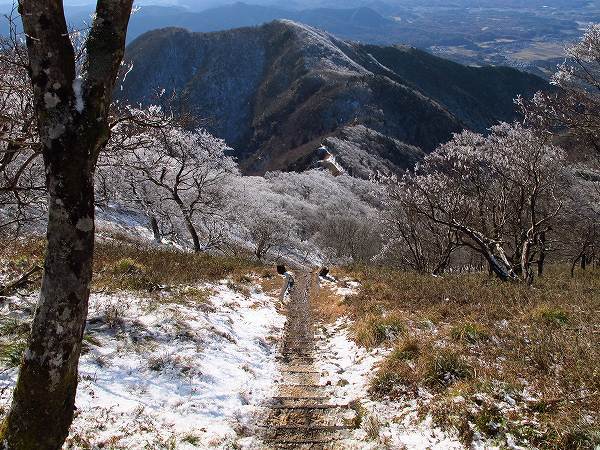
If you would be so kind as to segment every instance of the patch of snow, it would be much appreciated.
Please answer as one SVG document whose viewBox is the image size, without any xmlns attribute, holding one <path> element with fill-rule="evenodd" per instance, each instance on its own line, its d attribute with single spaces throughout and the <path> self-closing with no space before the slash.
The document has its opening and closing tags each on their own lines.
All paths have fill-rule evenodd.
<svg viewBox="0 0 600 450">
<path fill-rule="evenodd" d="M 77 77 L 73 82 L 73 89 L 75 97 L 75 108 L 77 112 L 81 113 L 84 111 L 85 105 L 83 98 L 83 88 L 82 86 L 83 80 L 81 77 Z"/>
<path fill-rule="evenodd" d="M 323 286 L 328 288 L 334 292 L 337 295 L 343 298 L 344 297 L 357 294 L 360 288 L 360 283 L 357 281 L 350 278 L 345 278 L 338 280 L 330 276 L 325 278 L 321 277 L 320 281 Z"/>
<path fill-rule="evenodd" d="M 341 296 L 345 296 L 354 295 L 358 293 L 360 287 L 360 283 L 353 280 L 345 279 L 341 281 L 343 282 L 343 286 L 338 286 L 336 289 L 336 293 Z"/>
<path fill-rule="evenodd" d="M 84 341 L 86 349 L 81 358 L 79 370 L 80 381 L 76 401 L 77 410 L 68 441 L 72 448 L 182 448 L 253 448 L 257 445 L 255 428 L 264 410 L 260 404 L 272 395 L 271 386 L 277 375 L 276 342 L 286 320 L 277 310 L 277 300 L 265 294 L 256 284 L 248 298 L 234 291 L 227 281 L 216 284 L 206 284 L 194 288 L 209 292 L 205 300 L 170 301 L 166 293 L 153 298 L 124 294 L 95 294 L 91 296 L 89 320 Z M 0 373 L 1 401 L 5 404 L 9 403 L 16 378 L 16 368 Z M 2 312 L 15 314 L 17 304 L 31 308 L 33 297 L 23 303 L 23 299 L 11 298 L 11 308 L 5 305 Z"/>
<path fill-rule="evenodd" d="M 114 203 L 110 204 L 96 209 L 96 225 L 100 233 L 106 231 L 110 232 L 119 231 L 134 235 L 151 241 L 155 239 L 151 229 L 150 229 L 148 216 L 142 212 L 123 207 Z"/>
<path fill-rule="evenodd" d="M 324 375 L 326 382 L 334 387 L 334 395 L 331 401 L 336 404 L 346 404 L 357 399 L 366 412 L 365 419 L 370 417 L 380 425 L 378 439 L 369 440 L 366 431 L 362 429 L 355 430 L 351 439 L 344 443 L 344 448 L 368 449 L 395 448 L 420 450 L 425 449 L 463 449 L 464 447 L 456 437 L 449 435 L 433 425 L 429 416 L 423 421 L 418 420 L 417 401 L 378 401 L 370 398 L 368 390 L 369 384 L 376 371 L 377 365 L 389 354 L 390 350 L 381 348 L 370 350 L 360 347 L 350 339 L 349 330 L 352 323 L 348 318 L 340 318 L 335 323 L 325 327 L 322 336 L 325 342 L 322 360 L 318 364 L 319 369 Z"/>
<path fill-rule="evenodd" d="M 367 54 L 373 62 L 374 63 L 379 67 L 385 71 L 390 73 L 391 74 L 395 74 L 395 72 L 391 69 L 388 67 L 384 65 L 375 58 L 371 53 L 367 53 Z"/>
<path fill-rule="evenodd" d="M 123 82 L 124 84 L 126 80 L 129 74 L 130 74 L 134 67 L 134 63 L 130 63 L 128 68 L 127 69 L 127 70 L 123 76 L 121 83 L 120 90 L 123 91 Z M 163 88 L 161 95 L 161 96 L 164 95 L 165 90 Z"/>
<path fill-rule="evenodd" d="M 303 47 L 304 58 L 306 66 L 310 69 L 315 68 L 325 71 L 340 73 L 362 75 L 370 74 L 372 73 L 357 63 L 344 52 L 351 52 L 352 50 L 349 44 L 339 40 L 330 34 L 309 26 L 292 21 L 283 19 L 281 22 L 290 25 L 297 35 L 304 42 L 308 44 Z"/>
</svg>

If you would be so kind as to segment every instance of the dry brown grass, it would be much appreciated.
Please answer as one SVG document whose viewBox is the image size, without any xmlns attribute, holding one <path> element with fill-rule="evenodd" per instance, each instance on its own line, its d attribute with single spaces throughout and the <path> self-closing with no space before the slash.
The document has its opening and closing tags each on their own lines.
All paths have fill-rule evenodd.
<svg viewBox="0 0 600 450">
<path fill-rule="evenodd" d="M 434 394 L 434 398 L 423 405 L 423 413 L 431 413 L 439 425 L 457 430 L 467 442 L 472 438 L 474 429 L 491 438 L 502 440 L 509 434 L 523 442 L 542 448 L 593 448 L 600 443 L 600 272 L 589 271 L 571 279 L 567 271 L 555 267 L 533 287 L 499 282 L 482 274 L 468 274 L 439 278 L 390 270 L 354 269 L 353 275 L 363 283 L 360 293 L 347 299 L 349 312 L 355 320 L 354 338 L 364 345 L 394 345 L 395 349 L 381 366 L 372 384 L 372 393 L 379 396 L 404 397 L 417 396 L 417 387 L 424 387 Z M 385 340 L 381 331 L 389 321 L 392 316 L 400 331 Z M 513 404 L 498 408 L 508 397 Z M 465 401 L 455 401 L 458 396 L 464 397 Z"/>
<path fill-rule="evenodd" d="M 247 260 L 209 255 L 205 254 L 184 252 L 178 250 L 145 246 L 141 244 L 117 243 L 101 243 L 97 245 L 94 262 L 94 278 L 93 289 L 126 290 L 151 290 L 167 285 L 191 285 L 206 281 L 214 281 L 229 277 L 240 279 L 250 272 L 264 271 L 263 267 Z"/>
<path fill-rule="evenodd" d="M 317 289 L 313 290 L 313 294 L 311 298 L 313 308 L 319 320 L 325 323 L 330 323 L 334 321 L 338 318 L 347 314 L 348 312 L 348 307 L 344 298 L 336 293 L 332 286 L 322 285 Z"/>
<path fill-rule="evenodd" d="M 159 248 L 141 242 L 128 239 L 115 239 L 108 241 L 97 241 L 94 262 L 93 290 L 110 292 L 119 290 L 140 291 L 154 291 L 166 286 L 191 285 L 202 282 L 219 280 L 228 277 L 237 285 L 243 285 L 243 279 L 248 273 L 274 274 L 274 270 L 244 259 L 183 252 L 175 249 Z M 6 242 L 0 242 L 0 269 L 8 279 L 17 277 L 35 265 L 43 265 L 45 242 L 44 238 L 31 238 L 31 239 Z M 39 278 L 30 286 L 33 290 L 39 286 Z"/>
<path fill-rule="evenodd" d="M 274 297 L 278 297 L 281 293 L 283 284 L 283 278 L 279 275 L 274 267 L 265 267 L 259 271 L 260 278 L 258 281 L 263 291 L 268 294 Z"/>
</svg>

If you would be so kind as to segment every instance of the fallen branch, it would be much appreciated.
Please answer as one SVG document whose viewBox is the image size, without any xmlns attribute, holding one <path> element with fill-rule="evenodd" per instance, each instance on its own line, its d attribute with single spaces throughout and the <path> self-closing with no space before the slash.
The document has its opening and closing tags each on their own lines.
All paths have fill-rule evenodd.
<svg viewBox="0 0 600 450">
<path fill-rule="evenodd" d="M 37 265 L 33 267 L 19 278 L 5 285 L 0 285 L 0 296 L 5 296 L 12 295 L 14 292 L 28 284 L 32 276 L 42 271 L 42 267 Z"/>
</svg>

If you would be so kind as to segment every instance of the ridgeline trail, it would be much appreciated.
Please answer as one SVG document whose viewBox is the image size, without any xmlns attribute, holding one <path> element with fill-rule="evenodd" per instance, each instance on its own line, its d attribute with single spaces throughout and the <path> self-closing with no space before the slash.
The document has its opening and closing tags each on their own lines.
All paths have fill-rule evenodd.
<svg viewBox="0 0 600 450">
<path fill-rule="evenodd" d="M 339 442 L 348 437 L 349 431 L 353 427 L 348 424 L 355 412 L 346 405 L 331 404 L 330 393 L 332 386 L 321 384 L 321 374 L 315 366 L 320 351 L 319 340 L 315 335 L 315 322 L 311 304 L 311 295 L 319 288 L 317 275 L 306 271 L 299 271 L 294 274 L 294 282 L 290 289 L 287 307 L 287 318 L 281 343 L 279 356 L 281 377 L 275 395 L 268 404 L 270 411 L 265 428 L 263 440 L 266 448 L 279 449 L 329 449 L 342 448 Z"/>
</svg>

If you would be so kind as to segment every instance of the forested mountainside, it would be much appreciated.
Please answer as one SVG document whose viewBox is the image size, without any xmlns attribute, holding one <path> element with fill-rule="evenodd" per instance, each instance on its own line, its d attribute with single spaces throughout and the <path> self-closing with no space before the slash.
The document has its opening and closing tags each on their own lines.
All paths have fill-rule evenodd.
<svg viewBox="0 0 600 450">
<path fill-rule="evenodd" d="M 449 139 L 452 133 L 466 128 L 481 132 L 499 121 L 512 121 L 517 115 L 512 99 L 521 94 L 527 97 L 548 85 L 541 78 L 504 67 L 466 67 L 409 47 L 383 47 L 342 41 L 327 33 L 291 21 L 280 20 L 262 26 L 212 33 L 194 33 L 174 27 L 145 33 L 128 47 L 126 59 L 134 65 L 116 95 L 123 100 L 146 104 L 156 102 L 155 93 L 163 91 L 185 101 L 188 110 L 198 117 L 206 118 L 211 132 L 225 139 L 235 149 L 245 173 L 260 174 L 270 170 L 302 169 L 326 138 L 342 139 L 349 134 L 356 149 L 369 155 L 369 165 L 402 168 L 418 149 L 428 152 Z M 377 134 L 388 139 L 385 152 L 371 145 L 370 139 L 358 140 L 357 135 L 372 136 Z M 354 159 L 349 171 L 365 173 L 364 159 Z M 342 132 L 344 128 L 360 125 L 366 129 L 361 133 Z"/>
</svg>

